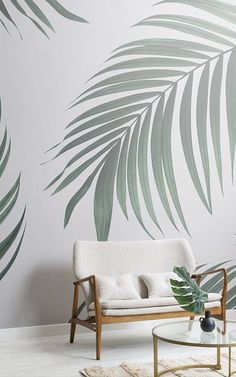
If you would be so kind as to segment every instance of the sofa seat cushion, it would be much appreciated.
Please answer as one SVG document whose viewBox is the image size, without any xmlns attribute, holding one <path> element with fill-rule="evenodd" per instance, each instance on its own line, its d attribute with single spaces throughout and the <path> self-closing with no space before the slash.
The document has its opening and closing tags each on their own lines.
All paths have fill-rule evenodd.
<svg viewBox="0 0 236 377">
<path fill-rule="evenodd" d="M 124 309 L 139 308 L 143 308 L 161 306 L 167 306 L 176 305 L 177 303 L 176 299 L 172 296 L 173 297 L 169 297 L 147 298 L 140 299 L 124 300 L 116 300 L 102 301 L 100 302 L 102 310 L 103 309 Z M 216 301 L 220 301 L 222 296 L 216 293 L 209 293 L 208 296 L 208 302 Z M 89 306 L 89 310 L 94 310 L 95 306 L 93 301 Z"/>
<path fill-rule="evenodd" d="M 150 314 L 167 313 L 172 312 L 185 311 L 178 305 L 169 305 L 167 306 L 143 307 L 133 308 L 125 308 L 119 309 L 109 308 L 103 308 L 102 311 L 102 315 L 105 316 L 124 316 L 135 315 Z M 221 306 L 221 302 L 219 301 L 211 301 L 213 302 L 209 302 L 205 303 L 205 308 L 208 309 L 219 307 Z M 93 310 L 89 310 L 89 317 L 94 317 L 95 315 L 95 311 Z"/>
</svg>

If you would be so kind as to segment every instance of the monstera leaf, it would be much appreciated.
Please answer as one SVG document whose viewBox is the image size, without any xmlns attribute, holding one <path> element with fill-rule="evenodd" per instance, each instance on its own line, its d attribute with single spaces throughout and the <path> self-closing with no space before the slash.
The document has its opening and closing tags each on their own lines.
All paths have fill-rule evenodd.
<svg viewBox="0 0 236 377">
<path fill-rule="evenodd" d="M 174 163 L 177 153 L 182 153 L 187 173 L 192 181 L 192 187 L 207 212 L 212 215 L 212 170 L 216 169 L 221 189 L 223 194 L 222 141 L 222 126 L 226 127 L 228 133 L 232 175 L 234 166 L 236 139 L 236 6 L 219 0 L 166 0 L 156 5 L 157 13 L 139 22 L 135 27 L 142 27 L 142 33 L 149 34 L 151 28 L 152 38 L 137 40 L 126 43 L 115 50 L 102 69 L 89 80 L 87 88 L 75 99 L 71 106 L 76 115 L 67 126 L 64 140 L 55 146 L 57 151 L 53 158 L 67 158 L 64 168 L 47 187 L 54 187 L 53 195 L 70 186 L 74 187 L 74 193 L 68 202 L 65 213 L 64 226 L 68 224 L 76 206 L 94 185 L 94 218 L 98 240 L 107 240 L 111 223 L 115 193 L 124 216 L 128 219 L 128 201 L 137 220 L 149 237 L 156 238 L 163 232 L 161 221 L 157 208 L 161 206 L 169 220 L 176 229 L 182 228 L 190 234 L 188 223 L 186 219 L 179 190 L 182 178 L 177 175 Z M 172 13 L 172 3 L 185 5 L 184 15 Z M 227 116 L 225 124 L 221 123 L 222 106 L 226 108 Z M 174 131 L 178 136 L 175 149 L 173 149 L 173 135 Z M 175 31 L 175 37 L 170 40 L 168 28 Z M 160 28 L 164 28 L 163 33 L 163 38 L 159 37 Z M 150 231 L 150 222 L 154 225 L 155 229 Z M 156 27 L 156 38 L 152 37 Z M 179 116 L 172 117 L 175 111 Z M 221 26 L 222 20 L 228 22 Z"/>
<path fill-rule="evenodd" d="M 6 31 L 9 33 L 9 29 L 7 24 L 11 24 L 19 31 L 18 27 L 11 15 L 10 9 L 13 7 L 22 15 L 26 18 L 33 23 L 36 28 L 47 37 L 49 37 L 45 29 L 49 29 L 54 32 L 54 28 L 44 12 L 41 9 L 37 2 L 33 0 L 25 0 L 21 1 L 15 0 L 0 0 L 0 22 Z M 64 7 L 56 0 L 42 0 L 43 3 L 47 4 L 53 8 L 57 13 L 66 18 L 70 20 L 84 23 L 88 23 L 86 20 L 74 14 L 69 11 Z"/>
<path fill-rule="evenodd" d="M 173 279 L 170 279 L 171 287 L 175 298 L 180 305 L 185 311 L 192 312 L 196 314 L 201 314 L 204 310 L 204 302 L 206 302 L 208 298 L 208 293 L 199 288 L 194 279 L 192 279 L 189 273 L 185 267 L 175 267 L 174 272 L 180 277 L 181 281 Z"/>
<path fill-rule="evenodd" d="M 25 210 L 24 210 L 18 222 L 10 233 L 3 238 L 0 242 L 0 257 L 1 265 L 3 266 L 0 270 L 0 280 L 4 277 L 14 262 L 19 252 L 23 239 L 25 231 L 24 220 L 25 214 Z M 16 205 L 20 188 L 20 176 L 19 176 L 8 192 L 0 199 L 0 226 L 4 224 L 5 220 L 9 219 L 11 212 Z M 1 179 L 4 173 L 7 166 L 10 155 L 11 146 L 11 142 L 12 141 L 8 140 L 7 130 L 4 131 L 6 132 L 2 132 L 2 139 L 0 145 L 0 185 L 1 183 Z M 0 103 L 0 125 L 3 126 L 1 123 L 1 100 Z M 6 259 L 6 257 L 11 251 L 11 256 Z M 3 237 L 3 230 L 0 235 Z M 7 262 L 3 261 L 7 259 Z M 12 250 L 13 246 L 15 248 Z"/>
</svg>

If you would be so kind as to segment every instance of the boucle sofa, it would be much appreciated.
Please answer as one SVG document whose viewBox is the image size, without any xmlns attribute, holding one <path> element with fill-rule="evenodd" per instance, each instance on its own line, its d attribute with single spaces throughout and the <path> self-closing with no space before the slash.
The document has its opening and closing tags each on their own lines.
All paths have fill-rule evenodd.
<svg viewBox="0 0 236 377">
<path fill-rule="evenodd" d="M 224 276 L 225 282 L 222 295 L 210 293 L 205 308 L 210 309 L 212 314 L 222 319 L 226 318 L 225 317 L 226 291 L 227 278 L 225 269 L 220 269 L 200 274 L 195 273 L 196 266 L 194 257 L 190 246 L 186 240 L 182 239 L 167 239 L 163 240 L 140 241 L 130 242 L 105 242 L 77 241 L 74 245 L 73 267 L 76 280 L 74 283 L 74 297 L 71 322 L 70 343 L 74 342 L 75 329 L 77 324 L 84 326 L 96 332 L 96 357 L 99 361 L 101 352 L 101 339 L 102 325 L 105 324 L 159 319 L 192 316 L 192 313 L 184 311 L 178 304 L 173 296 L 148 298 L 147 288 L 140 277 L 144 273 L 156 273 L 169 272 L 173 271 L 174 266 L 185 266 L 192 276 L 199 284 L 202 275 L 222 272 Z M 119 276 L 127 273 L 132 274 L 133 284 L 140 297 L 140 298 L 129 300 L 114 300 L 101 301 L 99 298 L 99 289 L 96 277 L 102 275 Z M 87 319 L 83 320 L 78 317 L 78 299 L 79 287 L 81 287 L 86 301 Z"/>
</svg>

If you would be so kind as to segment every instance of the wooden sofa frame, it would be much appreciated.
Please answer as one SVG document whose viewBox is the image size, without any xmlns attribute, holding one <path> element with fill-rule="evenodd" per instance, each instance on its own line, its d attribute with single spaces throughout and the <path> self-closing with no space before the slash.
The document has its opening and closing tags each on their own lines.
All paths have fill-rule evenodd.
<svg viewBox="0 0 236 377">
<path fill-rule="evenodd" d="M 103 316 L 99 300 L 97 283 L 95 275 L 92 275 L 74 282 L 74 297 L 73 302 L 70 335 L 70 343 L 73 343 L 76 329 L 76 325 L 81 325 L 95 332 L 96 332 L 96 359 L 100 361 L 101 353 L 101 346 L 102 324 L 108 324 L 129 322 L 151 320 L 170 318 L 189 317 L 194 320 L 193 313 L 184 311 L 157 313 L 136 315 L 114 316 Z M 78 309 L 79 287 L 84 282 L 91 282 L 95 306 L 95 316 L 85 320 L 77 318 Z M 200 285 L 201 277 L 203 276 L 222 272 L 224 281 L 223 285 L 221 303 L 220 307 L 211 308 L 211 314 L 215 317 L 222 320 L 226 320 L 226 309 L 227 287 L 227 271 L 223 268 L 192 275 L 192 279 L 196 279 L 197 284 Z"/>
</svg>

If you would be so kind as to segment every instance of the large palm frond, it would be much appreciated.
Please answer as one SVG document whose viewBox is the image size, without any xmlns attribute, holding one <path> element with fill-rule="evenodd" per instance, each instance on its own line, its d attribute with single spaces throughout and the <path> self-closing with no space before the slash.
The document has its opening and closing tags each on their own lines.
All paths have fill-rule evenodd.
<svg viewBox="0 0 236 377">
<path fill-rule="evenodd" d="M 18 0 L 0 0 L 0 20 L 1 24 L 5 30 L 9 33 L 9 26 L 7 25 L 12 25 L 19 31 L 18 27 L 11 14 L 11 9 L 15 8 L 18 12 L 20 14 L 27 18 L 31 22 L 32 22 L 37 29 L 47 37 L 48 37 L 47 30 L 55 31 L 51 23 L 46 15 L 42 10 L 35 0 L 24 0 L 21 2 Z M 56 0 L 43 0 L 43 2 L 51 6 L 57 13 L 66 18 L 70 20 L 84 23 L 88 22 L 86 20 L 72 13 L 64 7 Z"/>
<path fill-rule="evenodd" d="M 24 235 L 25 231 L 24 221 L 25 213 L 25 208 L 20 219 L 16 225 L 13 229 L 5 238 L 0 241 L 0 259 L 1 263 L 0 274 L 0 280 L 4 277 L 14 262 L 20 250 Z M 8 219 L 11 212 L 15 206 L 18 198 L 20 187 L 20 175 L 14 183 L 11 188 L 0 200 L 0 226 Z M 12 141 L 8 140 L 7 130 L 4 131 L 6 132 L 2 132 L 2 138 L 0 144 L 0 180 L 4 173 L 7 166 L 10 155 L 11 147 L 11 142 Z M 13 244 L 14 248 L 10 258 L 6 259 L 7 253 L 11 252 Z M 0 125 L 2 125 L 1 122 L 1 100 L 0 103 Z"/>
<path fill-rule="evenodd" d="M 78 110 L 78 115 L 68 124 L 62 146 L 58 144 L 54 147 L 59 149 L 56 158 L 68 152 L 75 154 L 69 160 L 60 174 L 55 177 L 48 187 L 55 186 L 54 194 L 73 184 L 84 172 L 88 175 L 67 205 L 64 224 L 67 225 L 76 206 L 96 180 L 94 199 L 94 215 L 98 241 L 108 239 L 112 214 L 114 189 L 124 215 L 128 218 L 127 203 L 128 196 L 137 220 L 150 237 L 153 237 L 143 215 L 144 209 L 158 229 L 162 231 L 155 205 L 159 193 L 159 201 L 173 226 L 178 227 L 177 219 L 189 234 L 188 226 L 181 203 L 173 160 L 172 136 L 174 127 L 179 126 L 180 142 L 189 175 L 200 201 L 209 213 L 212 214 L 211 161 L 209 150 L 210 138 L 213 145 L 214 158 L 222 191 L 223 187 L 221 144 L 221 128 L 220 115 L 222 98 L 226 99 L 228 130 L 232 171 L 233 175 L 236 139 L 236 6 L 217 0 L 202 0 L 195 2 L 188 0 L 168 0 L 161 2 L 166 11 L 150 17 L 137 23 L 148 31 L 147 26 L 157 28 L 157 36 L 160 27 L 177 31 L 182 38 L 148 38 L 129 42 L 116 49 L 106 63 L 105 67 L 92 77 L 93 84 L 75 99 L 72 105 L 73 111 Z M 179 15 L 171 13 L 169 3 L 188 4 L 189 14 Z M 193 116 L 196 117 L 196 133 L 201 164 L 197 163 L 195 149 L 193 145 L 193 133 L 194 127 Z M 202 18 L 192 16 L 194 8 L 199 8 L 205 12 Z M 181 103 L 179 107 L 179 119 L 173 120 L 173 111 L 177 108 L 179 99 Z M 197 95 L 196 107 L 193 100 L 193 85 L 198 83 L 194 93 Z M 157 193 L 152 192 L 151 179 L 155 182 Z M 80 113 L 80 106 L 88 105 L 88 109 Z M 228 21 L 227 26 L 221 26 L 222 20 Z M 224 79 L 223 70 L 227 71 Z"/>
<path fill-rule="evenodd" d="M 199 267 L 197 272 L 204 272 L 213 270 L 217 268 L 225 268 L 227 272 L 228 279 L 227 280 L 228 284 L 227 303 L 227 309 L 236 309 L 236 266 L 234 261 L 227 261 L 223 262 L 216 265 L 213 265 L 209 263 Z M 204 291 L 208 292 L 221 293 L 223 287 L 224 281 L 222 273 L 218 273 L 209 277 L 203 277 L 202 280 L 201 287 Z"/>
</svg>

